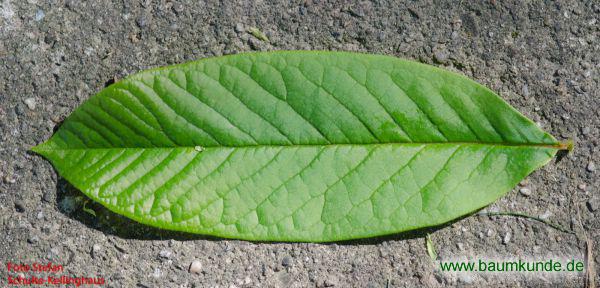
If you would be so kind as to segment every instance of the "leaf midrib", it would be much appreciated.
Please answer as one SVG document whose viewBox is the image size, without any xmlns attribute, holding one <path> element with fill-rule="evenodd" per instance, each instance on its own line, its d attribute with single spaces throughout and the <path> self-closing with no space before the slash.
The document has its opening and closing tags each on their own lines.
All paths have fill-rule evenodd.
<svg viewBox="0 0 600 288">
<path fill-rule="evenodd" d="M 283 147 L 289 148 L 306 147 L 336 147 L 359 146 L 363 147 L 374 146 L 384 146 L 388 145 L 403 146 L 403 145 L 410 146 L 433 145 L 443 146 L 444 145 L 480 146 L 511 147 L 521 147 L 544 148 L 563 150 L 569 150 L 569 143 L 559 142 L 555 144 L 529 143 L 509 143 L 487 142 L 391 142 L 389 143 L 351 143 L 329 144 L 303 144 L 281 145 L 272 144 L 258 145 L 230 146 L 204 146 L 200 145 L 190 146 L 151 147 L 111 147 L 57 148 L 47 148 L 43 147 L 43 144 L 32 148 L 32 150 L 37 151 L 77 150 L 108 150 L 117 149 L 121 150 L 126 149 L 193 149 L 200 147 L 203 149 L 223 149 L 227 148 L 236 149 L 266 147 L 272 147 L 276 148 Z"/>
</svg>

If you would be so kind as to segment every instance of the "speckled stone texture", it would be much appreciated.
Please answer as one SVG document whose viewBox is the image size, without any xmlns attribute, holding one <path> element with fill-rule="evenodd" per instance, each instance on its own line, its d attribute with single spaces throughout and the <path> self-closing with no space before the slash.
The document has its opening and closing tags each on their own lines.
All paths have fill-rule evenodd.
<svg viewBox="0 0 600 288">
<path fill-rule="evenodd" d="M 429 232 L 441 260 L 464 259 L 584 259 L 585 239 L 600 239 L 599 133 L 600 4 L 595 1 L 460 1 L 387 2 L 255 1 L 242 2 L 148 1 L 0 0 L 0 230 L 0 262 L 52 262 L 64 265 L 64 275 L 105 277 L 108 287 L 437 287 L 449 286 L 478 287 L 582 287 L 584 277 L 578 273 L 562 274 L 518 273 L 510 274 L 455 274 L 442 272 L 426 253 L 424 235 Z M 574 236 L 524 218 L 471 216 L 437 229 L 374 239 L 328 244 L 251 243 L 162 231 L 134 223 L 91 202 L 57 176 L 49 163 L 27 149 L 47 139 L 60 122 L 87 98 L 121 77 L 148 68 L 174 64 L 205 57 L 255 50 L 267 51 L 285 49 L 357 51 L 391 55 L 431 64 L 466 75 L 498 92 L 504 99 L 559 139 L 576 139 L 575 150 L 540 169 L 486 210 L 523 212 L 547 220 L 577 232 Z M 257 26 L 271 41 L 263 42 L 246 31 Z M 5 286 L 9 274 L 4 266 L 0 271 L 0 286 Z M 600 249 L 594 248 L 592 260 L 600 267 Z"/>
</svg>

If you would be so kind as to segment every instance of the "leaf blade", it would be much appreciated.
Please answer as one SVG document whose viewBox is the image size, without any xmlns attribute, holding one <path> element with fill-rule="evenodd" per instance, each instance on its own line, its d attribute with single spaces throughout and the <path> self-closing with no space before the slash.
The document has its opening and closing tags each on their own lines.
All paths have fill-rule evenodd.
<svg viewBox="0 0 600 288">
<path fill-rule="evenodd" d="M 83 192 L 109 209 L 144 223 L 164 228 L 231 238 L 268 241 L 332 241 L 376 236 L 441 224 L 485 206 L 504 194 L 524 177 L 551 159 L 561 146 L 557 141 L 486 88 L 466 78 L 428 66 L 384 56 L 328 52 L 278 52 L 237 55 L 215 58 L 139 73 L 105 89 L 79 107 L 49 141 L 32 149 L 51 161 L 62 176 Z"/>
<path fill-rule="evenodd" d="M 87 178 L 79 178 L 84 170 L 77 167 L 61 168 L 60 163 L 69 162 L 69 158 L 79 159 L 86 149 L 69 149 L 62 153 L 57 150 L 45 154 L 69 182 L 92 198 L 120 214 L 124 214 L 143 223 L 188 232 L 216 235 L 222 237 L 256 240 L 275 239 L 281 241 L 330 241 L 374 236 L 441 224 L 482 207 L 501 196 L 534 169 L 550 159 L 554 154 L 554 149 L 508 146 L 495 148 L 496 152 L 486 145 L 460 144 L 371 144 L 369 149 L 362 145 L 299 146 L 295 148 L 270 147 L 266 152 L 264 147 L 233 148 L 208 148 L 201 152 L 186 148 L 175 148 L 194 156 L 219 152 L 218 161 L 205 156 L 189 171 L 206 171 L 199 178 L 196 184 L 182 178 L 183 188 L 173 183 L 163 193 L 176 190 L 185 192 L 160 209 L 160 202 L 139 202 L 144 196 L 155 197 L 156 187 L 148 184 L 142 189 L 131 188 L 132 177 L 122 177 L 111 186 L 105 183 L 116 178 L 97 176 L 101 178 L 96 186 L 89 186 Z M 529 168 L 496 178 L 484 172 L 506 164 L 512 161 L 525 161 L 524 154 L 529 161 L 510 165 Z M 339 171 L 339 176 L 329 175 L 326 183 L 303 184 L 321 189 L 301 189 L 303 179 L 318 179 L 325 169 Z M 254 213 L 264 220 L 264 230 L 237 230 L 240 223 L 253 223 L 247 213 Z M 343 235 L 336 235 L 336 229 L 350 229 L 349 223 L 358 223 L 356 227 L 369 227 L 357 232 L 348 232 Z M 318 230 L 300 230 L 309 223 L 325 229 L 326 224 L 331 224 L 323 235 L 318 235 Z M 128 166 L 145 153 L 139 152 L 123 155 Z M 232 208 L 217 209 L 206 203 L 212 201 L 228 202 Z M 296 209 L 291 215 L 288 210 L 304 206 L 314 208 L 315 202 L 322 203 L 322 211 Z M 453 193 L 445 200 L 439 198 L 440 187 L 446 187 Z M 364 217 L 366 201 L 371 201 L 374 216 Z M 151 148 L 139 148 L 158 150 L 163 154 L 173 153 L 173 149 Z M 429 173 L 420 168 L 432 163 L 438 163 Z M 231 158 L 222 149 L 235 150 L 238 156 Z M 267 204 L 253 207 L 250 198 Z M 116 173 L 110 164 L 104 164 L 108 173 Z M 201 222 L 225 224 L 217 228 Z M 414 177 L 412 170 L 421 171 L 422 176 Z M 440 173 L 444 169 L 465 172 Z M 462 205 L 462 198 L 471 198 L 466 205 Z M 394 201 L 406 204 L 388 207 Z M 115 158 L 106 158 L 106 162 L 114 164 Z M 269 181 L 267 175 L 281 177 Z M 273 234 L 276 229 L 283 231 L 281 235 Z M 312 219 L 310 215 L 320 216 L 324 219 Z M 303 157 L 294 156 L 301 149 Z M 106 189 L 118 192 L 104 194 Z M 325 219 L 322 225 L 313 223 Z M 165 168 L 163 174 L 173 170 Z M 273 190 L 265 189 L 276 184 Z M 123 199 L 114 195 L 129 196 Z M 405 183 L 407 178 L 415 183 Z M 232 187 L 224 192 L 222 187 Z M 477 191 L 487 191 L 478 196 Z M 253 166 L 244 163 L 257 162 Z M 130 187 L 130 191 L 125 191 L 123 187 Z M 227 163 L 227 172 L 222 166 Z M 381 165 L 388 169 L 377 169 Z M 364 192 L 373 193 L 367 197 Z M 170 174 L 164 177 L 175 177 Z M 306 169 L 312 163 L 311 169 Z"/>
</svg>

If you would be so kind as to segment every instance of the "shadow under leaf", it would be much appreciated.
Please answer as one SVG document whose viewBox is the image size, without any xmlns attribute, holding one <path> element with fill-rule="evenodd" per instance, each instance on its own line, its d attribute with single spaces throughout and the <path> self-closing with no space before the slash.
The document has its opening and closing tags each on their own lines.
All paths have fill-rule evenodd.
<svg viewBox="0 0 600 288">
<path fill-rule="evenodd" d="M 111 211 L 100 204 L 92 200 L 74 187 L 64 179 L 59 177 L 57 184 L 57 195 L 56 200 L 59 211 L 64 214 L 82 223 L 90 228 L 101 231 L 106 234 L 116 236 L 125 239 L 152 240 L 167 240 L 172 239 L 181 241 L 192 240 L 206 240 L 215 241 L 232 240 L 206 235 L 196 234 L 162 229 L 143 224 Z M 388 235 L 366 238 L 321 243 L 325 245 L 331 244 L 342 245 L 371 245 L 389 241 L 399 241 L 413 239 L 423 238 L 427 235 L 449 226 L 471 215 L 470 214 L 441 225 L 423 228 Z M 284 242 L 262 241 L 250 241 L 254 243 L 274 244 Z"/>
<path fill-rule="evenodd" d="M 184 240 L 198 240 L 202 239 L 215 241 L 224 240 L 220 238 L 203 235 L 168 230 L 157 228 L 134 221 L 126 217 L 111 211 L 100 204 L 92 200 L 74 187 L 63 178 L 59 178 L 57 185 L 57 195 L 56 200 L 59 211 L 71 218 L 78 221 L 91 228 L 96 229 L 110 235 L 114 235 L 126 239 L 153 240 L 167 240 L 171 239 L 183 241 Z"/>
</svg>

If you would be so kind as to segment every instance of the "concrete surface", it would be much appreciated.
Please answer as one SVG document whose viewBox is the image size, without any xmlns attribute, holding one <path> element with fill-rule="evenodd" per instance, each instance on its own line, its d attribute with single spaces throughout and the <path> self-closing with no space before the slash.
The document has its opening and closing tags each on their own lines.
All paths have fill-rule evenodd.
<svg viewBox="0 0 600 288">
<path fill-rule="evenodd" d="M 577 232 L 576 237 L 531 220 L 508 217 L 469 217 L 429 233 L 442 260 L 465 258 L 546 260 L 560 258 L 584 259 L 586 234 L 589 239 L 600 239 L 599 127 L 600 3 L 593 1 L 427 1 L 388 2 L 258 1 L 152 1 L 0 0 L 0 262 L 63 264 L 65 275 L 106 278 L 107 287 L 439 287 L 443 286 L 510 287 L 582 287 L 583 274 L 496 273 L 456 274 L 442 272 L 426 253 L 424 232 L 342 243 L 318 244 L 255 243 L 225 240 L 160 231 L 126 220 L 89 201 L 58 177 L 48 162 L 27 150 L 48 138 L 59 122 L 85 100 L 112 81 L 139 70 L 213 56 L 253 50 L 307 49 L 348 50 L 393 55 L 439 66 L 466 75 L 498 92 L 504 99 L 559 139 L 576 139 L 575 151 L 535 172 L 510 193 L 487 209 L 494 211 L 516 211 L 538 216 Z M 272 41 L 262 42 L 245 31 L 252 26 L 260 28 Z M 5 267 L 0 268 L 0 286 L 4 286 L 10 274 Z M 593 262 L 600 268 L 599 248 L 593 248 Z M 187 271 L 193 260 L 196 273 Z M 94 209 L 96 217 L 82 209 Z"/>
</svg>

